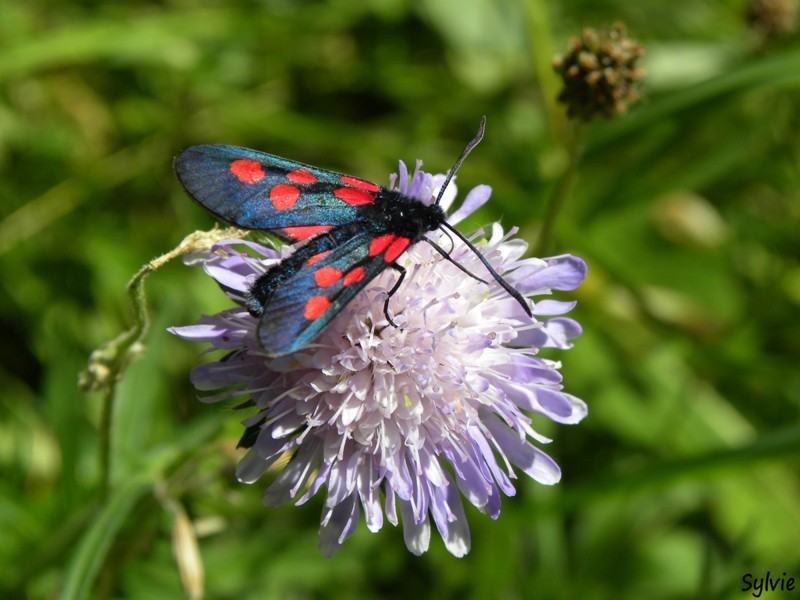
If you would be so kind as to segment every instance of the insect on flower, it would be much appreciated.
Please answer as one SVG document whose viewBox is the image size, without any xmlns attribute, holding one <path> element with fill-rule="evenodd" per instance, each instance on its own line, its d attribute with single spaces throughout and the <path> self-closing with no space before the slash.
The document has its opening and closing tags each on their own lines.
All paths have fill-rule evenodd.
<svg viewBox="0 0 800 600">
<path fill-rule="evenodd" d="M 430 231 L 442 229 L 457 237 L 473 251 L 496 282 L 522 306 L 528 316 L 532 316 L 531 308 L 520 293 L 501 277 L 475 247 L 449 223 L 440 203 L 448 184 L 467 155 L 483 139 L 485 116 L 475 136 L 467 145 L 449 172 L 434 203 L 427 205 L 416 199 L 355 177 L 321 169 L 254 150 L 228 145 L 197 145 L 184 150 L 176 157 L 174 166 L 178 179 L 191 197 L 220 220 L 245 229 L 264 230 L 287 243 L 303 243 L 288 257 L 259 277 L 251 287 L 246 306 L 251 315 L 259 318 L 258 338 L 267 355 L 278 356 L 294 352 L 311 342 L 365 286 L 387 268 L 395 269 L 400 275 L 388 293 L 384 306 L 384 313 L 389 323 L 395 325 L 389 313 L 389 301 L 402 284 L 407 271 L 395 261 L 410 247 L 424 240 L 459 268 L 446 251 L 425 235 Z M 469 276 L 487 283 L 468 271 Z"/>
<path fill-rule="evenodd" d="M 169 331 L 187 341 L 208 343 L 223 356 L 194 367 L 191 378 L 203 402 L 235 401 L 237 407 L 256 409 L 245 420 L 239 446 L 249 449 L 237 465 L 237 480 L 251 485 L 271 470 L 281 473 L 264 489 L 264 505 L 303 504 L 318 494 L 324 497 L 319 533 L 320 552 L 332 556 L 363 521 L 373 534 L 386 524 L 402 525 L 405 546 L 416 555 L 428 550 L 433 524 L 453 556 L 464 556 L 470 549 L 470 533 L 462 498 L 494 519 L 500 517 L 501 495 L 514 496 L 516 469 L 543 485 L 554 485 L 562 477 L 557 463 L 538 446 L 551 441 L 533 429 L 534 414 L 562 424 L 577 424 L 587 413 L 586 403 L 564 391 L 558 362 L 538 355 L 542 348 L 567 350 L 582 330 L 578 322 L 565 316 L 576 302 L 552 299 L 553 291 L 573 291 L 586 276 L 586 263 L 574 255 L 523 258 L 528 245 L 497 223 L 468 237 L 484 236 L 480 253 L 451 228 L 490 199 L 491 187 L 479 184 L 464 196 L 459 208 L 443 219 L 456 197 L 455 184 L 440 192 L 452 175 L 426 173 L 418 160 L 412 175 L 401 161 L 387 188 L 243 149 L 206 147 L 178 157 L 178 173 L 189 168 L 201 203 L 223 219 L 273 231 L 285 241 L 299 241 L 290 255 L 247 240 L 226 240 L 190 258 L 222 287 L 236 305 Z M 391 303 L 398 327 L 388 327 L 387 292 L 397 292 Z M 396 260 L 410 271 L 404 283 L 390 267 Z M 484 124 L 456 163 L 456 167 L 480 138 Z M 477 278 L 489 268 L 500 285 Z"/>
</svg>

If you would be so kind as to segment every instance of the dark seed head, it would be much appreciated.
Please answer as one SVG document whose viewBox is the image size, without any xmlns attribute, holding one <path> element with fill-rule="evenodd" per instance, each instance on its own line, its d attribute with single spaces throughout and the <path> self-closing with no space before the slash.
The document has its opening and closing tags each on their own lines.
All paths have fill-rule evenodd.
<svg viewBox="0 0 800 600">
<path fill-rule="evenodd" d="M 640 97 L 638 89 L 645 71 L 635 65 L 644 52 L 643 45 L 627 37 L 624 26 L 618 23 L 609 30 L 600 32 L 590 28 L 584 29 L 580 38 L 572 38 L 569 42 L 569 52 L 554 59 L 553 64 L 555 71 L 561 75 L 564 87 L 558 98 L 559 102 L 566 104 L 569 117 L 588 121 L 598 115 L 609 118 L 625 113 L 629 105 Z"/>
</svg>

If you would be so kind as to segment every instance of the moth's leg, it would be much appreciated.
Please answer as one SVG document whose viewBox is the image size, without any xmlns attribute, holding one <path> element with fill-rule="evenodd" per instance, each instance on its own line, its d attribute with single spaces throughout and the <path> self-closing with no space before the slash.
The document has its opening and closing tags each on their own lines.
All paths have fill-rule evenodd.
<svg viewBox="0 0 800 600">
<path fill-rule="evenodd" d="M 390 263 L 389 266 L 400 273 L 400 275 L 397 281 L 389 292 L 384 305 L 384 313 L 388 322 L 393 326 L 397 327 L 388 312 L 389 304 L 390 299 L 397 291 L 401 285 L 407 273 L 406 269 L 396 263 Z"/>
</svg>

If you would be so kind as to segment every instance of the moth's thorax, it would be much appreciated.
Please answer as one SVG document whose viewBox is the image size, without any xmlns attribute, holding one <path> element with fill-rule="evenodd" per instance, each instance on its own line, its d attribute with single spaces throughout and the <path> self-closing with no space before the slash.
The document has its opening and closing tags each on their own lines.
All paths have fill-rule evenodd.
<svg viewBox="0 0 800 600">
<path fill-rule="evenodd" d="M 412 242 L 418 241 L 424 234 L 437 228 L 446 220 L 446 215 L 439 205 L 426 205 L 417 199 L 402 194 L 396 191 L 381 189 L 376 195 L 376 201 L 363 207 L 360 212 L 360 220 L 373 231 L 381 233 L 389 233 L 412 240 Z"/>
</svg>

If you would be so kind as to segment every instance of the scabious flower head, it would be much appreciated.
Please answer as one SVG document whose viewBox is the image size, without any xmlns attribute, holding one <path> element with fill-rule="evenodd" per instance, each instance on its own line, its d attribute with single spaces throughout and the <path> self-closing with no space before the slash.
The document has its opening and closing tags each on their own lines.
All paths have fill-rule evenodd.
<svg viewBox="0 0 800 600">
<path fill-rule="evenodd" d="M 600 32 L 588 27 L 583 30 L 580 38 L 572 38 L 569 42 L 570 49 L 565 55 L 556 57 L 553 62 L 554 70 L 561 75 L 564 86 L 557 100 L 566 105 L 569 117 L 589 121 L 597 115 L 609 118 L 624 114 L 630 104 L 639 98 L 638 88 L 645 72 L 635 64 L 645 51 L 642 45 L 627 37 L 624 26 L 618 23 L 609 30 Z"/>
<path fill-rule="evenodd" d="M 370 532 L 401 521 L 408 550 L 419 555 L 428 549 L 432 520 L 450 553 L 461 557 L 470 550 L 470 536 L 461 496 L 494 519 L 500 514 L 501 494 L 514 495 L 515 468 L 547 486 L 560 480 L 559 466 L 536 445 L 551 441 L 533 430 L 531 412 L 568 425 L 580 421 L 588 412 L 583 401 L 562 391 L 559 363 L 536 356 L 543 347 L 567 348 L 581 330 L 575 321 L 563 316 L 575 303 L 543 298 L 532 303 L 535 319 L 488 276 L 475 254 L 458 241 L 435 232 L 429 234 L 463 268 L 491 282 L 487 285 L 465 274 L 423 241 L 410 248 L 399 260 L 409 273 L 389 305 L 396 328 L 386 321 L 383 303 L 397 276 L 390 268 L 366 286 L 312 343 L 290 355 L 270 358 L 258 345 L 257 320 L 243 308 L 251 282 L 281 259 L 281 253 L 249 241 L 222 242 L 197 260 L 239 306 L 203 318 L 195 325 L 170 329 L 184 339 L 207 342 L 226 353 L 223 359 L 194 368 L 191 381 L 209 402 L 247 395 L 258 411 L 246 421 L 242 444 L 250 448 L 237 467 L 238 480 L 255 483 L 280 457 L 291 457 L 262 496 L 265 504 L 273 507 L 291 501 L 302 504 L 324 488 L 325 498 L 320 531 L 320 550 L 330 557 L 356 528 L 362 511 Z M 495 223 L 480 248 L 484 258 L 526 298 L 549 295 L 552 290 L 573 290 L 585 277 L 585 262 L 569 254 L 550 258 L 522 258 L 527 245 Z M 424 173 L 419 162 L 410 183 L 405 165 L 400 164 L 400 178 L 392 178 L 392 187 L 427 204 L 433 202 L 445 176 Z M 485 202 L 491 193 L 489 186 L 477 186 L 448 220 L 453 225 Z M 456 194 L 452 184 L 441 202 L 446 210 Z"/>
</svg>

